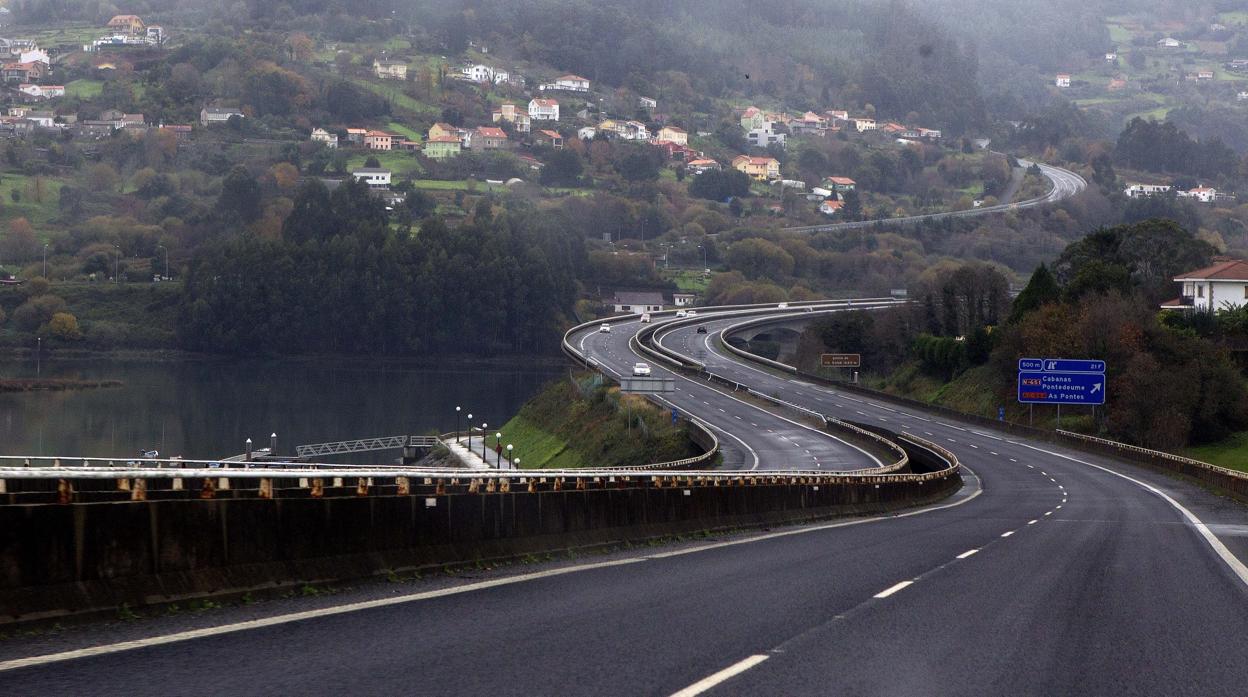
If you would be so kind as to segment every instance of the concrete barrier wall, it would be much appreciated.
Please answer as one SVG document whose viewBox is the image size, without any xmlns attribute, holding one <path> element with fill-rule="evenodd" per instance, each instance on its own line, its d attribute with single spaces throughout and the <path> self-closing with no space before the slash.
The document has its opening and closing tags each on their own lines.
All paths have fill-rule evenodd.
<svg viewBox="0 0 1248 697">
<path fill-rule="evenodd" d="M 710 530 L 776 524 L 898 509 L 936 500 L 956 491 L 961 479 L 956 475 L 925 482 L 809 484 L 788 478 L 749 485 L 672 487 L 632 484 L 629 488 L 561 491 L 348 496 L 333 498 L 227 498 L 0 506 L 0 622 L 21 621 L 181 600 L 216 594 L 340 580 L 476 560 L 498 560 L 539 553 Z"/>
</svg>

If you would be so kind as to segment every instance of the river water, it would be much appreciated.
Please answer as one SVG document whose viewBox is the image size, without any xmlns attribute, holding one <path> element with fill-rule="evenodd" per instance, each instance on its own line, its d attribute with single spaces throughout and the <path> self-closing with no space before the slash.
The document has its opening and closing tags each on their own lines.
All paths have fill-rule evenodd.
<svg viewBox="0 0 1248 697">
<path fill-rule="evenodd" d="M 33 377 L 38 369 L 44 377 L 122 380 L 123 387 L 58 392 L 0 393 L 0 455 L 130 457 L 142 449 L 158 449 L 163 456 L 178 455 L 193 459 L 215 459 L 243 452 L 247 437 L 259 448 L 268 446 L 271 432 L 278 433 L 278 453 L 291 453 L 295 445 L 366 437 L 449 432 L 455 428 L 455 405 L 474 415 L 473 422 L 500 426 L 547 382 L 566 372 L 555 364 L 529 364 L 520 359 L 512 366 L 459 366 L 440 368 L 354 359 L 329 361 L 205 360 L 171 361 L 68 360 L 45 361 L 37 368 L 33 361 L 0 360 L 0 378 Z M 370 456 L 372 462 L 397 457 L 397 452 Z"/>
</svg>

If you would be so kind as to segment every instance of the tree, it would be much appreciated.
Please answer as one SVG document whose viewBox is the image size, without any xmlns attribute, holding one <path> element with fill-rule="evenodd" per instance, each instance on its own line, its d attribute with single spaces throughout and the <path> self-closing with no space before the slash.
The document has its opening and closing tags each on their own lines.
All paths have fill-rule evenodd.
<svg viewBox="0 0 1248 697">
<path fill-rule="evenodd" d="M 36 255 L 38 244 L 33 227 L 25 217 L 18 217 L 8 223 L 8 228 L 4 237 L 2 246 L 3 256 L 11 260 L 24 260 L 32 258 Z"/>
<path fill-rule="evenodd" d="M 575 151 L 566 148 L 554 151 L 546 158 L 540 179 L 542 184 L 548 186 L 576 186 L 583 171 L 583 165 L 580 157 Z"/>
<path fill-rule="evenodd" d="M 244 165 L 234 165 L 222 181 L 222 189 L 218 199 L 218 208 L 225 214 L 247 223 L 254 222 L 261 215 L 261 191 L 258 183 Z"/>
<path fill-rule="evenodd" d="M 381 166 L 379 159 L 375 156 L 371 155 L 366 158 L 364 165 L 367 168 L 380 168 Z"/>
<path fill-rule="evenodd" d="M 850 189 L 844 193 L 844 205 L 841 213 L 846 221 L 854 221 L 861 220 L 863 213 L 860 199 L 856 189 Z"/>
<path fill-rule="evenodd" d="M 74 315 L 67 312 L 57 312 L 52 316 L 47 325 L 47 330 L 50 335 L 55 338 L 67 341 L 75 341 L 82 338 L 82 333 L 79 327 L 78 321 Z"/>
<path fill-rule="evenodd" d="M 721 202 L 731 197 L 742 197 L 749 194 L 750 182 L 748 175 L 734 169 L 724 171 L 709 170 L 695 176 L 689 185 L 689 194 L 696 197 Z"/>
<path fill-rule="evenodd" d="M 1013 324 L 1019 321 L 1028 313 L 1046 304 L 1059 301 L 1061 297 L 1061 290 L 1052 274 L 1045 264 L 1040 264 L 1033 273 L 1027 285 L 1019 294 L 1012 303 L 1011 310 L 1007 323 Z"/>
</svg>

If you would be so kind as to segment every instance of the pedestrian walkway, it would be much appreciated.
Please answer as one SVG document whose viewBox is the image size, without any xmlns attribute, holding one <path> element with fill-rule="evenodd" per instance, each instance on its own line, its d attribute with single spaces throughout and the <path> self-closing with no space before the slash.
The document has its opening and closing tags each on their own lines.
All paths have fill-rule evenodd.
<svg viewBox="0 0 1248 697">
<path fill-rule="evenodd" d="M 483 460 L 481 456 L 481 437 L 472 438 L 473 451 L 468 450 L 468 440 L 465 436 L 460 438 L 442 441 L 447 447 L 468 469 L 496 469 L 495 459 L 496 455 L 494 451 L 487 449 L 488 461 Z"/>
</svg>

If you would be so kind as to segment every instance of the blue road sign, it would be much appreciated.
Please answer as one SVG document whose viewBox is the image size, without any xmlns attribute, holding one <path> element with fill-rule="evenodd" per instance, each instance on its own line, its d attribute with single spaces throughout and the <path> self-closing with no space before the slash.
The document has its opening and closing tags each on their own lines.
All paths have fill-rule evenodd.
<svg viewBox="0 0 1248 697">
<path fill-rule="evenodd" d="M 1028 371 L 1074 373 L 1104 373 L 1106 369 L 1105 361 L 1101 360 L 1077 359 L 1046 359 L 1024 358 L 1019 360 L 1018 368 L 1020 372 Z"/>
<path fill-rule="evenodd" d="M 1045 403 L 1058 404 L 1101 405 L 1105 404 L 1106 380 L 1103 373 L 1070 372 L 1043 372 L 1021 371 L 1018 380 L 1018 402 L 1023 403 Z"/>
<path fill-rule="evenodd" d="M 998 421 L 1005 421 L 1005 415 L 1006 411 L 1004 406 L 998 406 Z"/>
<path fill-rule="evenodd" d="M 671 409 L 671 416 L 672 424 L 675 425 L 678 419 L 678 413 L 676 409 Z"/>
</svg>

